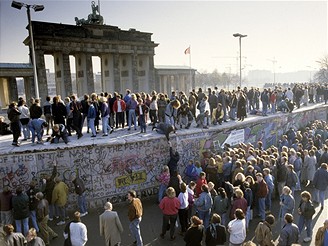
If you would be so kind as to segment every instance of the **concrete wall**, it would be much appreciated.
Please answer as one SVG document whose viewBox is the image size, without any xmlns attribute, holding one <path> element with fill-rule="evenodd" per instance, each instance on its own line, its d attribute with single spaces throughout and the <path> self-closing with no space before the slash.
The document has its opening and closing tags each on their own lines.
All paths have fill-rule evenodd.
<svg viewBox="0 0 328 246">
<path fill-rule="evenodd" d="M 155 195 L 158 191 L 155 177 L 159 174 L 161 167 L 169 161 L 169 148 L 164 135 L 158 135 L 158 138 L 132 142 L 128 138 L 124 144 L 109 145 L 94 145 L 29 153 L 0 155 L 0 189 L 7 184 L 13 189 L 19 185 L 27 186 L 32 179 L 40 180 L 45 174 L 50 174 L 54 162 L 58 163 L 58 170 L 62 178 L 72 187 L 69 178 L 71 173 L 78 172 L 86 184 L 89 207 L 100 207 L 109 198 L 113 204 L 126 200 L 126 192 L 130 189 L 136 189 L 144 197 Z M 226 128 L 222 130 L 213 129 L 205 130 L 193 129 L 172 137 L 171 141 L 178 150 L 181 156 L 180 163 L 180 171 L 182 172 L 190 159 L 201 160 L 206 152 L 219 150 L 220 146 L 234 129 L 244 129 L 245 142 L 254 143 L 259 140 L 263 140 L 265 147 L 276 143 L 280 136 L 291 126 L 296 129 L 304 126 L 314 119 L 327 120 L 327 106 L 316 109 L 289 114 L 284 114 L 280 117 L 273 117 L 267 118 L 257 117 L 249 123 L 245 122 L 237 124 L 238 128 Z M 71 194 L 69 199 L 71 208 L 76 205 L 75 195 Z"/>
</svg>

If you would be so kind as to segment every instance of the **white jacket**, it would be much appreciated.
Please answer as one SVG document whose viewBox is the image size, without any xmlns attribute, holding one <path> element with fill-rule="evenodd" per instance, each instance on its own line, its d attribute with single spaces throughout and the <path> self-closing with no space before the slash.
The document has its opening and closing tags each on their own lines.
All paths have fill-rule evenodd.
<svg viewBox="0 0 328 246">
<path fill-rule="evenodd" d="M 235 244 L 242 244 L 246 238 L 246 226 L 245 219 L 240 220 L 234 219 L 228 223 L 228 230 L 230 233 L 230 243 Z"/>
<path fill-rule="evenodd" d="M 79 222 L 71 222 L 70 225 L 69 229 L 70 231 L 70 237 L 72 245 L 73 246 L 84 246 L 86 243 L 88 239 L 87 236 L 87 229 L 85 225 L 83 223 Z M 68 236 L 69 235 L 64 233 L 65 240 L 68 237 Z"/>
</svg>

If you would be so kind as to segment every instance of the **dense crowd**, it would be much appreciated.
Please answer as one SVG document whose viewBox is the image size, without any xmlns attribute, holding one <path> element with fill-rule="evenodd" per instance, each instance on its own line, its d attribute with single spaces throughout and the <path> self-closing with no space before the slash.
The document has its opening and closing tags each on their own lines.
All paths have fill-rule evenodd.
<svg viewBox="0 0 328 246">
<path fill-rule="evenodd" d="M 297 107 L 311 103 L 328 102 L 328 87 L 315 84 L 295 84 L 291 87 L 285 88 L 276 86 L 272 88 L 266 88 L 262 91 L 258 88 L 239 88 L 231 91 L 215 88 L 209 88 L 205 93 L 200 87 L 197 92 L 193 89 L 188 95 L 181 91 L 177 94 L 174 90 L 170 95 L 153 91 L 149 94 L 143 93 L 132 93 L 127 89 L 125 96 L 116 92 L 112 94 L 105 92 L 105 93 L 85 95 L 81 101 L 74 95 L 67 97 L 62 100 L 60 96 L 47 97 L 45 102 L 41 105 L 40 99 L 31 99 L 28 104 L 23 98 L 19 98 L 18 103 L 12 102 L 8 109 L 8 117 L 13 138 L 13 146 L 19 146 L 18 138 L 23 134 L 23 142 L 31 138 L 33 143 L 43 143 L 42 137 L 45 127 L 46 135 L 50 134 L 50 128 L 53 128 L 52 135 L 47 141 L 53 143 L 57 143 L 61 137 L 65 143 L 69 142 L 69 138 L 75 130 L 78 140 L 83 136 L 82 129 L 87 120 L 87 133 L 91 132 L 91 137 L 96 137 L 102 125 L 102 136 L 107 136 L 117 129 L 127 127 L 128 131 L 140 127 L 140 132 L 144 133 L 147 129 L 147 123 L 157 128 L 158 132 L 168 135 L 171 132 L 183 127 L 188 129 L 195 120 L 197 127 L 205 128 L 233 120 L 243 121 L 248 114 L 267 116 L 269 113 L 273 114 L 278 111 L 291 112 Z M 4 135 L 10 133 L 8 125 L 2 116 L 0 122 L 0 134 Z"/>
<path fill-rule="evenodd" d="M 213 153 L 200 160 L 190 160 L 183 173 L 179 173 L 180 154 L 170 144 L 170 159 L 156 179 L 160 182 L 158 202 L 163 214 L 162 230 L 159 236 L 164 240 L 168 230 L 170 240 L 176 240 L 176 228 L 180 228 L 179 234 L 183 237 L 187 245 L 202 245 L 202 241 L 207 245 L 222 245 L 228 242 L 230 246 L 241 245 L 254 245 L 250 242 L 245 242 L 250 224 L 257 217 L 260 221 L 256 227 L 254 241 L 260 245 L 274 245 L 272 231 L 273 224 L 278 221 L 281 228 L 278 245 L 290 245 L 299 243 L 302 231 L 306 228 L 306 236 L 303 240 L 319 246 L 326 246 L 328 241 L 328 218 L 318 230 L 313 239 L 313 215 L 323 210 L 326 190 L 328 186 L 328 124 L 324 121 L 315 120 L 302 129 L 295 130 L 291 128 L 282 136 L 278 146 L 271 146 L 265 149 L 260 141 L 256 145 L 241 143 L 237 146 L 230 146 L 226 144 L 222 153 Z M 1 209 L 1 218 L 8 241 L 26 237 L 27 241 L 32 242 L 43 240 L 48 246 L 51 239 L 58 236 L 47 225 L 48 220 L 58 219 L 57 226 L 65 225 L 64 234 L 73 245 L 84 245 L 87 241 L 87 226 L 81 222 L 80 218 L 88 214 L 86 205 L 85 188 L 82 180 L 76 175 L 72 175 L 71 179 L 78 197 L 79 212 L 74 213 L 74 218 L 70 223 L 65 223 L 68 187 L 57 175 L 55 165 L 52 175 L 47 176 L 39 185 L 32 181 L 28 190 L 24 193 L 21 187 L 17 188 L 15 196 L 7 187 L 0 195 Z M 105 211 L 100 217 L 101 236 L 105 236 L 106 246 L 110 240 L 113 245 L 121 242 L 122 225 L 116 212 L 112 211 L 112 204 L 108 202 L 104 205 Z M 129 191 L 128 196 L 129 205 L 128 209 L 129 227 L 135 245 L 143 245 L 140 224 L 143 213 L 142 204 L 135 191 Z M 272 202 L 275 198 L 279 201 L 280 208 L 278 213 L 272 211 Z M 13 233 L 12 219 L 14 219 L 17 233 Z M 299 204 L 294 203 L 296 195 L 301 198 Z M 294 217 L 297 212 L 299 216 L 298 222 L 294 221 Z M 34 228 L 29 230 L 29 217 Z M 309 193 L 310 188 L 315 190 L 313 194 Z M 27 245 L 43 245 L 31 243 Z M 321 207 L 316 211 L 317 206 Z"/>
<path fill-rule="evenodd" d="M 224 231 L 229 232 L 229 245 L 242 245 L 246 238 L 246 234 L 253 217 L 257 217 L 261 220 L 255 231 L 255 238 L 259 245 L 274 245 L 272 235 L 271 228 L 277 218 L 280 223 L 281 229 L 278 245 L 290 245 L 294 243 L 299 243 L 299 236 L 306 227 L 306 235 L 304 242 L 312 242 L 312 219 L 315 212 L 315 206 L 320 205 L 320 211 L 324 209 L 325 192 L 328 185 L 328 173 L 327 169 L 328 157 L 328 129 L 325 121 L 314 121 L 307 126 L 296 131 L 292 127 L 282 137 L 278 147 L 272 146 L 264 150 L 262 142 L 258 142 L 257 146 L 242 143 L 235 147 L 225 146 L 224 152 L 207 156 L 201 160 L 191 160 L 184 172 L 184 180 L 178 172 L 179 153 L 170 148 L 171 160 L 158 178 L 161 183 L 159 190 L 160 207 L 163 212 L 163 228 L 161 238 L 165 235 L 167 224 L 175 225 L 178 217 L 181 227 L 181 233 L 188 245 L 200 245 L 205 233 L 207 245 L 222 245 L 228 237 Z M 197 234 L 194 228 L 192 233 L 187 233 L 190 229 L 188 222 L 196 219 L 191 215 L 195 213 L 202 222 Z M 319 230 L 314 241 L 315 245 L 327 245 L 328 235 Z M 273 199 L 279 199 L 280 209 L 278 215 L 271 212 Z M 296 212 L 300 215 L 296 226 L 293 222 L 293 216 Z M 170 230 L 170 238 L 174 241 L 174 225 Z M 314 198 L 307 190 L 310 186 L 314 188 Z M 295 195 L 301 198 L 300 204 L 295 204 Z M 326 220 L 324 228 L 328 228 L 328 220 Z M 188 244 L 196 241 L 200 244 Z M 166 197 L 163 197 L 166 188 Z"/>
<path fill-rule="evenodd" d="M 260 221 L 255 230 L 255 241 L 260 245 L 273 245 L 272 225 L 278 220 L 281 227 L 278 245 L 289 245 L 299 242 L 302 231 L 306 227 L 306 236 L 304 242 L 312 242 L 316 245 L 328 246 L 328 218 L 323 227 L 319 228 L 313 240 L 312 219 L 316 211 L 315 207 L 320 205 L 320 211 L 324 209 L 325 192 L 328 185 L 328 124 L 324 121 L 315 120 L 302 129 L 290 128 L 280 139 L 278 146 L 271 146 L 265 149 L 260 141 L 256 145 L 241 143 L 237 146 L 225 145 L 223 152 L 210 154 L 199 160 L 190 160 L 183 173 L 179 173 L 180 154 L 170 144 L 170 160 L 157 177 L 159 184 L 158 202 L 163 214 L 162 230 L 159 234 L 163 240 L 168 230 L 170 240 L 176 240 L 176 227 L 187 245 L 221 245 L 227 242 L 232 246 L 253 244 L 245 241 L 250 224 L 256 216 Z M 292 88 L 265 89 L 261 92 L 257 89 L 238 88 L 234 91 L 214 90 L 209 89 L 207 96 L 200 88 L 197 93 L 193 91 L 187 96 L 181 91 L 178 96 L 173 91 L 171 96 L 153 91 L 150 96 L 144 93 L 134 94 L 127 90 L 125 96 L 115 93 L 111 95 L 106 93 L 86 95 L 80 102 L 74 95 L 61 100 L 57 95 L 51 100 L 49 96 L 41 107 L 39 99 L 31 99 L 29 108 L 23 99 L 11 104 L 8 110 L 8 116 L 14 138 L 13 145 L 19 146 L 18 138 L 23 131 L 24 140 L 29 139 L 32 132 L 32 143 L 43 143 L 43 127 L 49 135 L 51 127 L 53 131 L 46 141 L 57 144 L 61 137 L 65 143 L 69 143 L 69 136 L 75 131 L 79 140 L 83 136 L 82 128 L 86 119 L 91 137 L 95 137 L 101 123 L 103 136 L 107 136 L 115 129 L 127 127 L 128 132 L 140 126 L 141 133 L 146 132 L 148 121 L 159 133 L 164 133 L 169 141 L 169 133 L 183 127 L 189 128 L 194 119 L 198 127 L 204 128 L 238 118 L 241 122 L 248 114 L 259 114 L 260 103 L 262 107 L 261 115 L 266 116 L 270 105 L 271 113 L 281 110 L 290 112 L 302 104 L 327 102 L 327 87 L 323 87 L 323 94 L 313 94 L 312 86 L 296 85 Z M 58 226 L 66 225 L 64 230 L 65 242 L 74 245 L 85 245 L 87 241 L 87 226 L 81 222 L 81 217 L 88 215 L 83 181 L 76 175 L 72 175 L 71 181 L 75 189 L 79 211 L 74 213 L 74 218 L 69 223 L 65 223 L 68 192 L 68 186 L 58 176 L 54 165 L 54 171 L 39 184 L 32 181 L 27 191 L 18 186 L 14 195 L 6 186 L 0 195 L 1 219 L 6 235 L 5 240 L 8 245 L 25 245 L 18 243 L 27 241 L 28 245 L 49 245 L 52 238 L 59 236 L 48 226 L 48 221 L 56 219 Z M 112 204 L 108 202 L 104 205 L 105 211 L 99 218 L 101 236 L 105 237 L 106 245 L 120 245 L 123 229 L 117 213 L 112 210 Z M 128 211 L 129 227 L 135 245 L 143 245 L 140 226 L 143 213 L 142 204 L 135 191 L 129 191 L 127 195 L 129 203 Z M 272 199 L 279 200 L 280 209 L 278 214 L 272 211 Z M 295 196 L 302 198 L 300 204 L 295 204 Z M 294 221 L 295 212 L 299 214 L 298 222 Z M 309 187 L 314 189 L 314 195 L 308 192 Z M 33 227 L 29 229 L 29 218 Z M 287 107 L 281 105 L 286 102 Z"/>
</svg>

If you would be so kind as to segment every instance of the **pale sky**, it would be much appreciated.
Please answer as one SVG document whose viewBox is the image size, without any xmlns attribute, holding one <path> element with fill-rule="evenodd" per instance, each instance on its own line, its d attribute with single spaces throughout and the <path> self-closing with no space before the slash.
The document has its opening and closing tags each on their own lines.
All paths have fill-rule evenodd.
<svg viewBox="0 0 328 246">
<path fill-rule="evenodd" d="M 246 70 L 264 69 L 271 70 L 273 57 L 277 60 L 276 72 L 285 72 L 302 70 L 317 69 L 319 65 L 315 62 L 328 53 L 328 44 L 327 1 L 179 1 L 117 1 L 101 0 L 100 4 L 101 14 L 104 18 L 106 24 L 116 26 L 124 30 L 134 28 L 140 31 L 153 33 L 152 40 L 160 45 L 155 50 L 155 65 L 189 65 L 189 56 L 184 54 L 184 50 L 191 44 L 191 65 L 199 71 L 212 71 L 217 68 L 219 72 L 230 72 L 235 73 L 237 69 L 236 57 L 239 53 L 238 39 L 233 37 L 232 33 L 248 34 L 247 38 L 242 38 L 242 48 L 243 64 L 247 64 Z M 0 0 L 0 62 L 28 62 L 28 50 L 22 42 L 28 34 L 26 9 L 18 10 L 11 7 L 11 0 Z M 69 0 L 65 1 L 43 0 L 24 0 L 25 3 L 34 4 L 43 4 L 46 8 L 41 12 L 35 12 L 31 10 L 32 20 L 76 25 L 73 17 L 86 18 L 91 11 L 91 0 Z M 47 68 L 52 68 L 51 57 L 46 57 Z M 99 72 L 99 68 L 95 63 L 95 70 Z"/>
</svg>

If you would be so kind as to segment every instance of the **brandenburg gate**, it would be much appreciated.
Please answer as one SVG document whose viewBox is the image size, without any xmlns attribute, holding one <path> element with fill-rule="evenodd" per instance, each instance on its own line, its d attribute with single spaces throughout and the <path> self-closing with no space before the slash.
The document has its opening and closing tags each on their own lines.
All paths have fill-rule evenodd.
<svg viewBox="0 0 328 246">
<path fill-rule="evenodd" d="M 36 59 L 36 64 L 38 75 L 40 96 L 43 100 L 48 94 L 48 88 L 46 74 L 45 60 L 44 55 L 51 55 L 54 57 L 56 89 L 57 95 L 67 96 L 72 93 L 72 84 L 69 55 L 75 56 L 77 94 L 79 97 L 86 93 L 89 94 L 95 91 L 94 84 L 92 60 L 92 56 L 99 56 L 101 62 L 102 90 L 110 92 L 114 91 L 123 92 L 127 87 L 134 91 L 151 91 L 155 88 L 154 49 L 158 45 L 151 40 L 151 33 L 140 32 L 134 29 L 127 30 L 122 30 L 116 26 L 88 24 L 72 25 L 32 21 L 33 32 L 34 36 Z M 27 46 L 31 45 L 28 37 L 24 42 Z"/>
</svg>

